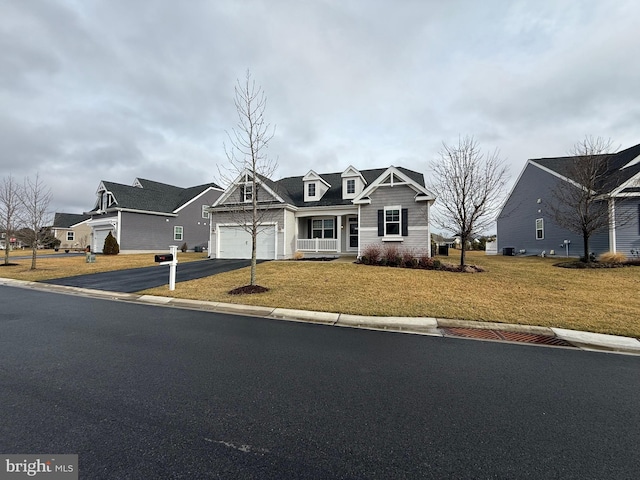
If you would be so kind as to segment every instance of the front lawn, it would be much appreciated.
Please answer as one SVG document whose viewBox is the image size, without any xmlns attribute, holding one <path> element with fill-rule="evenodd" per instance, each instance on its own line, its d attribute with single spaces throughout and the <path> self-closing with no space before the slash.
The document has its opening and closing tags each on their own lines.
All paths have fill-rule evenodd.
<svg viewBox="0 0 640 480">
<path fill-rule="evenodd" d="M 269 288 L 268 292 L 255 295 L 228 295 L 229 290 L 249 283 L 249 270 L 245 269 L 177 284 L 174 293 L 163 287 L 145 291 L 150 294 L 221 302 L 378 316 L 421 316 L 549 326 L 629 336 L 640 337 L 640 267 L 576 270 L 554 267 L 562 258 L 486 256 L 478 252 L 470 252 L 467 262 L 481 265 L 487 272 L 471 274 L 367 266 L 348 263 L 283 261 L 262 263 L 257 268 L 258 284 Z M 455 264 L 457 257 L 451 256 L 448 260 Z"/>
<path fill-rule="evenodd" d="M 0 259 L 0 278 L 10 278 L 31 281 L 39 281 L 86 274 L 133 268 L 158 266 L 154 261 L 154 254 L 130 254 L 108 255 L 96 254 L 96 263 L 86 263 L 85 253 L 71 256 L 65 256 L 52 250 L 46 250 L 38 251 L 36 270 L 30 270 L 31 264 L 31 251 L 23 250 L 11 251 L 9 261 L 16 265 L 4 266 L 4 253 Z M 198 260 L 206 258 L 206 253 L 186 253 L 178 252 L 179 261 L 184 262 Z"/>
</svg>

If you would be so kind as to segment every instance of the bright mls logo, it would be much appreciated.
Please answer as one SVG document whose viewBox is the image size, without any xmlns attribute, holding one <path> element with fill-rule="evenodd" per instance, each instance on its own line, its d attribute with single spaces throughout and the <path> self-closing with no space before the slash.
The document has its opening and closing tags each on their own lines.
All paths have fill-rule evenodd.
<svg viewBox="0 0 640 480">
<path fill-rule="evenodd" d="M 78 480 L 78 455 L 0 455 L 0 480 L 26 479 L 29 478 L 52 480 Z"/>
</svg>

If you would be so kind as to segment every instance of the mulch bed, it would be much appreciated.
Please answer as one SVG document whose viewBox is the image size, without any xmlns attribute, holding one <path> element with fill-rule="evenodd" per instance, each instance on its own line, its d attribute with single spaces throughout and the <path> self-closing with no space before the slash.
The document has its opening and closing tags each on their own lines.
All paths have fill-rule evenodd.
<svg viewBox="0 0 640 480">
<path fill-rule="evenodd" d="M 236 288 L 228 292 L 231 295 L 239 295 L 250 294 L 263 293 L 268 291 L 268 288 L 257 285 L 248 285 Z"/>
</svg>

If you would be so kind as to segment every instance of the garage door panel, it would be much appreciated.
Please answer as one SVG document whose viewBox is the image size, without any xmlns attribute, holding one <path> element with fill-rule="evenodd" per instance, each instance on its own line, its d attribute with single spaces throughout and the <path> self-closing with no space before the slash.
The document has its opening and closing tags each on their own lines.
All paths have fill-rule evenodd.
<svg viewBox="0 0 640 480">
<path fill-rule="evenodd" d="M 218 242 L 219 248 L 219 258 L 250 259 L 252 242 L 251 234 L 241 227 L 235 226 L 223 226 L 219 228 Z M 258 233 L 256 254 L 258 259 L 275 259 L 275 242 L 276 234 L 274 226 L 266 226 L 261 228 Z"/>
</svg>

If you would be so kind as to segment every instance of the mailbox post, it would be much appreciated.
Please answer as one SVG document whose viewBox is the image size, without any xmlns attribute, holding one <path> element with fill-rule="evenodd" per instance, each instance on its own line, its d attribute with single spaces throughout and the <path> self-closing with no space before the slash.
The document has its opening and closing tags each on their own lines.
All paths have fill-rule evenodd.
<svg viewBox="0 0 640 480">
<path fill-rule="evenodd" d="M 177 246 L 169 246 L 170 254 L 163 254 L 155 255 L 155 262 L 157 262 L 161 265 L 169 265 L 169 290 L 171 291 L 175 290 L 176 272 L 177 262 Z"/>
</svg>

